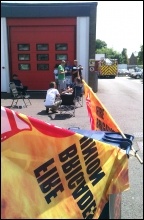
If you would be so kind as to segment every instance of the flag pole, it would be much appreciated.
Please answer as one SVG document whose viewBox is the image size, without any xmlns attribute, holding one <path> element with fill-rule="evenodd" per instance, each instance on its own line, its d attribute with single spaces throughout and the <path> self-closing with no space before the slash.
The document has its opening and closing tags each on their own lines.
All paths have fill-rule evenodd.
<svg viewBox="0 0 144 220">
<path fill-rule="evenodd" d="M 131 150 L 133 151 L 134 155 L 132 153 L 132 156 L 134 156 L 138 159 L 141 164 L 143 164 L 143 161 L 142 160 L 135 149 L 134 149 L 132 145 Z M 126 137 L 123 133 L 123 131 L 122 133 L 120 129 L 120 132 L 123 138 L 127 138 Z"/>
</svg>

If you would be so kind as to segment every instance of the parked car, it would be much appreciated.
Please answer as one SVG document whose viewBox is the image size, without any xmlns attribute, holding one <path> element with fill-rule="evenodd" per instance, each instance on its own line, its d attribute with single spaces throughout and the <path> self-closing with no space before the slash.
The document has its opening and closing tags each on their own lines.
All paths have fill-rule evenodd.
<svg viewBox="0 0 144 220">
<path fill-rule="evenodd" d="M 130 77 L 137 79 L 143 78 L 143 69 L 139 69 L 135 71 L 130 74 Z"/>
<path fill-rule="evenodd" d="M 130 67 L 128 76 L 131 77 L 132 73 L 136 71 L 135 70 L 131 68 Z"/>
<path fill-rule="evenodd" d="M 118 75 L 129 75 L 129 70 L 125 69 L 118 69 Z"/>
</svg>

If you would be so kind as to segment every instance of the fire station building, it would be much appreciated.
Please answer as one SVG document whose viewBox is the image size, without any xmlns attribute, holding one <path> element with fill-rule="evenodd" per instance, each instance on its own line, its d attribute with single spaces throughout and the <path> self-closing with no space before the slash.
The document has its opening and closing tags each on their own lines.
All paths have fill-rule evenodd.
<svg viewBox="0 0 144 220">
<path fill-rule="evenodd" d="M 60 64 L 62 60 L 70 61 L 72 66 L 75 59 L 84 67 L 82 72 L 84 80 L 93 88 L 94 78 L 92 70 L 89 66 L 89 59 L 95 59 L 96 22 L 97 2 L 69 3 L 19 3 L 1 3 L 1 92 L 10 92 L 9 87 L 9 83 L 11 80 L 14 73 L 18 75 L 23 84 L 28 86 L 29 90 L 34 91 L 43 91 L 48 89 L 50 81 L 54 81 L 54 76 L 53 72 L 55 64 Z"/>
</svg>

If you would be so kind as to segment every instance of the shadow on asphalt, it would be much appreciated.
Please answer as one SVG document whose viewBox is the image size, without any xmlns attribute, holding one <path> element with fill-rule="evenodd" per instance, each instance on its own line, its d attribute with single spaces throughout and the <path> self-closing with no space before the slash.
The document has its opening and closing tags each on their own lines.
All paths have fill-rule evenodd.
<svg viewBox="0 0 144 220">
<path fill-rule="evenodd" d="M 53 112 L 48 113 L 44 110 L 41 111 L 36 114 L 38 115 L 45 116 L 46 114 L 49 118 L 50 117 L 51 120 L 63 120 L 73 117 L 71 114 L 66 114 L 68 113 L 63 114 L 57 113 L 51 113 Z"/>
<path fill-rule="evenodd" d="M 11 109 L 11 106 L 3 106 L 3 107 Z"/>
<path fill-rule="evenodd" d="M 13 107 L 9 106 L 4 106 L 2 107 L 8 108 L 12 110 L 16 109 L 20 109 L 24 107 L 22 106 L 11 106 Z"/>
<path fill-rule="evenodd" d="M 49 114 L 45 111 L 47 110 L 43 110 L 39 112 L 38 111 L 37 115 L 47 115 Z"/>
<path fill-rule="evenodd" d="M 70 114 L 64 113 L 66 114 L 55 114 L 47 115 L 53 120 L 65 120 L 69 118 L 70 118 L 74 117 Z"/>
<path fill-rule="evenodd" d="M 46 91 L 44 92 L 39 91 L 37 92 L 28 91 L 28 95 L 29 94 L 31 99 L 43 99 L 44 100 L 46 96 Z M 1 92 L 1 99 L 12 99 L 11 93 L 3 92 Z"/>
<path fill-rule="evenodd" d="M 15 109 L 19 109 L 26 108 L 25 106 L 20 106 L 22 105 L 18 106 L 20 105 L 15 106 L 17 105 L 10 107 L 12 106 L 3 106 L 3 107 L 11 109 L 11 110 Z"/>
</svg>

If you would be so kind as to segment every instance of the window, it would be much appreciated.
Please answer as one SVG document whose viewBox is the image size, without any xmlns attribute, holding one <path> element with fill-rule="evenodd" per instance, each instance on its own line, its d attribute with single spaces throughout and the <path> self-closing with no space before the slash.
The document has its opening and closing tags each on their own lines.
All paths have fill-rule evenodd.
<svg viewBox="0 0 144 220">
<path fill-rule="evenodd" d="M 49 50 L 49 48 L 48 44 L 37 44 L 36 47 L 37 51 L 45 51 Z"/>
<path fill-rule="evenodd" d="M 56 60 L 68 60 L 68 58 L 67 54 L 56 54 Z"/>
<path fill-rule="evenodd" d="M 30 49 L 30 45 L 28 44 L 18 44 L 18 50 L 21 51 L 29 51 Z"/>
<path fill-rule="evenodd" d="M 49 65 L 47 64 L 37 64 L 37 70 L 49 70 Z"/>
<path fill-rule="evenodd" d="M 57 51 L 62 50 L 63 51 L 68 49 L 68 48 L 67 44 L 66 44 L 60 43 L 62 44 L 55 44 L 55 50 Z"/>
<path fill-rule="evenodd" d="M 30 55 L 28 54 L 18 54 L 18 60 L 30 60 Z"/>
<path fill-rule="evenodd" d="M 18 64 L 19 70 L 30 70 L 30 64 Z"/>
<path fill-rule="evenodd" d="M 48 54 L 37 54 L 37 61 L 44 61 L 49 59 L 49 58 Z"/>
</svg>

